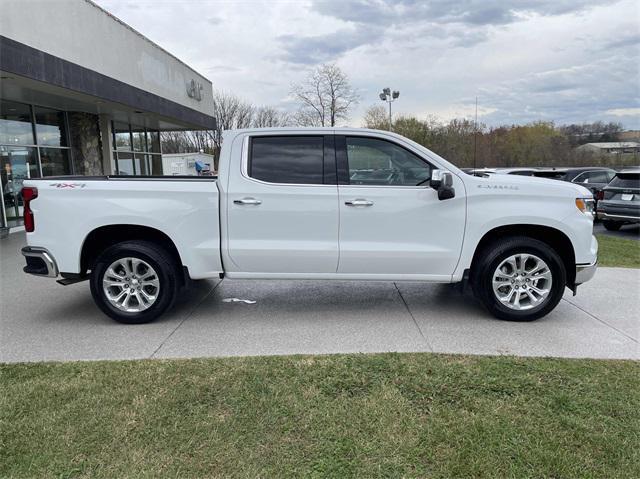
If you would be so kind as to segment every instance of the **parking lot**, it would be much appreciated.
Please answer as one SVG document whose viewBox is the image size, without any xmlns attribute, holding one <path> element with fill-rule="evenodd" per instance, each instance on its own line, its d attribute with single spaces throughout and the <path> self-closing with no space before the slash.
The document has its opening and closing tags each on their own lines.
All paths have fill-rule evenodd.
<svg viewBox="0 0 640 479">
<path fill-rule="evenodd" d="M 154 323 L 136 326 L 121 325 L 104 316 L 94 305 L 86 282 L 64 287 L 49 279 L 29 276 L 22 273 L 23 258 L 18 253 L 25 239 L 23 233 L 15 233 L 0 242 L 1 268 L 0 362 L 55 360 L 84 360 L 353 352 L 418 351 L 456 353 L 640 359 L 640 269 L 600 268 L 594 280 L 580 287 L 576 298 L 567 290 L 564 299 L 550 315 L 533 323 L 510 323 L 493 319 L 468 293 L 463 296 L 451 285 L 391 282 L 251 281 L 199 281 L 182 293 L 174 311 Z"/>
<path fill-rule="evenodd" d="M 601 222 L 596 222 L 594 225 L 594 234 L 602 234 L 606 235 L 620 238 L 629 239 L 640 240 L 640 224 L 630 225 L 624 225 L 620 230 L 616 231 L 609 231 L 605 229 Z"/>
</svg>

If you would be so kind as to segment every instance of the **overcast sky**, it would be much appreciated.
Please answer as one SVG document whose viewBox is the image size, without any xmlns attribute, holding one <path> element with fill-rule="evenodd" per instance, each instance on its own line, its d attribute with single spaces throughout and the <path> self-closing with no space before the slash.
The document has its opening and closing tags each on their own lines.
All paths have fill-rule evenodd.
<svg viewBox="0 0 640 479">
<path fill-rule="evenodd" d="M 443 119 L 473 116 L 476 95 L 479 103 L 479 120 L 490 125 L 520 123 L 536 120 L 552 120 L 558 124 L 596 121 L 618 121 L 628 128 L 640 128 L 640 3 L 635 0 L 612 1 L 566 0 L 525 0 L 287 1 L 135 0 L 96 0 L 103 7 L 213 81 L 213 87 L 234 93 L 257 105 L 273 105 L 290 111 L 296 107 L 289 96 L 290 84 L 301 79 L 309 69 L 322 62 L 335 62 L 345 71 L 362 98 L 349 123 L 359 127 L 365 108 L 380 101 L 377 93 L 386 85 L 402 92 L 394 107 L 394 112 L 420 116 L 435 115 Z"/>
</svg>

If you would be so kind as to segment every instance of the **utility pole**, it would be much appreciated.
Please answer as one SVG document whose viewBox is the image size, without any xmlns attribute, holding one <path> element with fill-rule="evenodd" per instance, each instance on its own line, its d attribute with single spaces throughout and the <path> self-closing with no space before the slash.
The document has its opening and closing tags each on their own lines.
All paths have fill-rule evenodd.
<svg viewBox="0 0 640 479">
<path fill-rule="evenodd" d="M 477 121 L 478 113 L 478 98 L 476 95 L 475 102 L 475 109 L 474 140 L 474 159 L 473 161 L 474 165 L 474 169 L 478 168 L 477 167 L 476 161 L 477 155 L 477 145 L 478 125 Z"/>
<path fill-rule="evenodd" d="M 399 96 L 400 92 L 396 91 L 391 92 L 391 90 L 389 87 L 385 87 L 379 95 L 379 98 L 383 101 L 387 102 L 389 106 L 389 131 L 393 130 L 392 129 L 392 110 L 391 103 L 396 100 Z"/>
</svg>

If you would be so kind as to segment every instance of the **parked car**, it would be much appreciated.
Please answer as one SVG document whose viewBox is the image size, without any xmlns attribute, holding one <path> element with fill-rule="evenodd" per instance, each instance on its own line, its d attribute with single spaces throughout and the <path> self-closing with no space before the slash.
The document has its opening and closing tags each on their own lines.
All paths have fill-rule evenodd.
<svg viewBox="0 0 640 479">
<path fill-rule="evenodd" d="M 503 174 L 525 176 L 533 176 L 533 172 L 537 170 L 535 168 L 521 167 L 498 167 L 494 168 L 485 168 L 467 169 L 466 173 L 476 176 L 485 176 L 491 174 Z"/>
<path fill-rule="evenodd" d="M 622 225 L 640 223 L 640 168 L 618 172 L 611 182 L 599 194 L 599 198 L 597 210 L 597 217 L 602 220 L 604 227 L 608 230 L 619 230 Z"/>
<path fill-rule="evenodd" d="M 26 273 L 61 278 L 60 283 L 68 284 L 88 279 L 94 300 L 104 313 L 123 323 L 151 322 L 169 308 L 188 278 L 368 280 L 470 283 L 476 295 L 492 314 L 505 320 L 530 321 L 547 314 L 560 302 L 566 286 L 574 290 L 595 274 L 597 253 L 590 192 L 579 185 L 513 176 L 492 175 L 486 178 L 470 176 L 421 145 L 390 132 L 360 129 L 266 129 L 226 131 L 219 164 L 219 177 L 171 177 L 161 178 L 111 177 L 54 177 L 24 181 L 26 245 Z"/>
<path fill-rule="evenodd" d="M 602 190 L 613 178 L 616 173 L 614 169 L 602 167 L 581 167 L 577 168 L 563 168 L 541 169 L 533 172 L 533 176 L 560 180 L 580 184 L 591 191 L 595 201 L 597 201 L 598 192 Z"/>
</svg>

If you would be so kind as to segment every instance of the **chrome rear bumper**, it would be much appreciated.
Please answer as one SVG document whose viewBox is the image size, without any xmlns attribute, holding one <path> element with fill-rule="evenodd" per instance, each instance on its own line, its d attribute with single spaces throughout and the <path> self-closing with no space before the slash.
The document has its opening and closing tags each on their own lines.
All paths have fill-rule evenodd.
<svg viewBox="0 0 640 479">
<path fill-rule="evenodd" d="M 22 248 L 21 253 L 26 259 L 26 266 L 22 269 L 26 273 L 41 276 L 55 278 L 60 274 L 55 260 L 49 251 L 44 248 L 27 246 Z"/>
</svg>

